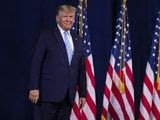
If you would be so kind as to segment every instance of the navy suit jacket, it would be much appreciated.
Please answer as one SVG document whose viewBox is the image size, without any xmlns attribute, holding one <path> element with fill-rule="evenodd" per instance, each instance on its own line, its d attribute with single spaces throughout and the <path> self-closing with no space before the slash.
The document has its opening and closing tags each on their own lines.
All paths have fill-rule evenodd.
<svg viewBox="0 0 160 120">
<path fill-rule="evenodd" d="M 43 32 L 40 36 L 35 47 L 31 67 L 30 75 L 29 90 L 35 89 L 39 89 L 40 91 L 40 99 L 41 101 L 52 102 L 59 102 L 64 99 L 67 93 L 67 91 L 69 92 L 69 96 L 71 103 L 73 103 L 75 96 L 77 86 L 78 84 L 79 96 L 81 97 L 85 97 L 86 93 L 86 73 L 84 56 L 83 47 L 83 41 L 77 36 L 73 33 L 71 32 L 72 37 L 74 46 L 74 51 L 71 63 L 71 65 L 69 65 L 69 63 L 67 53 L 65 46 L 65 44 L 59 30 L 57 26 L 54 30 Z"/>
</svg>

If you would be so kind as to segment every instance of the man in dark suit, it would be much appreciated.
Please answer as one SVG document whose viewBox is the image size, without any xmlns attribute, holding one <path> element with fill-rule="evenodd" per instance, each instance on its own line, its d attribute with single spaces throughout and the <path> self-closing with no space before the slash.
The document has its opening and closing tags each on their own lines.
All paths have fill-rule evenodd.
<svg viewBox="0 0 160 120">
<path fill-rule="evenodd" d="M 29 98 L 31 102 L 36 104 L 38 100 L 41 105 L 41 110 L 42 120 L 69 120 L 72 106 L 74 100 L 77 87 L 78 85 L 79 97 L 80 97 L 79 102 L 79 107 L 82 108 L 86 101 L 85 97 L 86 93 L 86 74 L 84 57 L 83 52 L 83 42 L 78 36 L 71 32 L 71 29 L 74 23 L 76 8 L 70 5 L 61 5 L 58 9 L 56 16 L 57 26 L 54 30 L 43 32 L 40 36 L 35 48 L 31 68 L 29 88 Z"/>
</svg>

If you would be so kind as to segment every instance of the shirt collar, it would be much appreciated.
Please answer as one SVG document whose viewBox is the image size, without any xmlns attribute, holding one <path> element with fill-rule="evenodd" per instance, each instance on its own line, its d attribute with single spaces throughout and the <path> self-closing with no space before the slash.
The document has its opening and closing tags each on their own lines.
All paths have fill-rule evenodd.
<svg viewBox="0 0 160 120">
<path fill-rule="evenodd" d="M 64 32 L 67 32 L 70 37 L 70 34 L 71 36 L 70 31 L 64 31 L 60 26 L 58 23 L 57 25 L 59 29 L 61 34 L 62 34 L 63 36 Z"/>
</svg>

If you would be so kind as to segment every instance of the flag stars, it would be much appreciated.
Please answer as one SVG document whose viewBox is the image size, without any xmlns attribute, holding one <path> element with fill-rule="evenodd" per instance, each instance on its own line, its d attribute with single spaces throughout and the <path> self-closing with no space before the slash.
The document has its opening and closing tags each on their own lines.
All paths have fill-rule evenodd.
<svg viewBox="0 0 160 120">
<path fill-rule="evenodd" d="M 160 65 L 157 64 L 156 66 L 158 67 Z"/>
<path fill-rule="evenodd" d="M 79 14 L 80 18 L 82 15 L 83 14 Z"/>
<path fill-rule="evenodd" d="M 158 36 L 158 33 L 156 31 L 155 34 L 156 35 Z"/>
<path fill-rule="evenodd" d="M 84 43 L 86 43 L 86 40 L 84 40 Z"/>
<path fill-rule="evenodd" d="M 82 10 L 82 6 L 78 6 L 80 7 L 78 8 Z"/>
<path fill-rule="evenodd" d="M 122 36 L 125 40 L 126 36 L 125 35 Z"/>
<path fill-rule="evenodd" d="M 89 52 L 88 48 L 86 52 L 89 53 Z"/>
<path fill-rule="evenodd" d="M 155 49 L 156 49 L 156 46 L 152 47 Z"/>
<path fill-rule="evenodd" d="M 118 25 L 115 27 L 121 29 L 121 27 L 122 26 Z"/>
<path fill-rule="evenodd" d="M 128 50 L 131 50 L 131 47 L 129 45 Z"/>
<path fill-rule="evenodd" d="M 127 57 L 129 57 L 129 54 L 127 54 Z"/>
<path fill-rule="evenodd" d="M 120 59 L 121 59 L 121 56 L 117 57 Z"/>
<path fill-rule="evenodd" d="M 119 68 L 120 64 L 120 63 L 118 63 L 117 65 Z"/>
<path fill-rule="evenodd" d="M 122 16 L 123 15 L 126 13 L 122 12 Z"/>
<path fill-rule="evenodd" d="M 153 41 L 157 43 L 157 40 L 156 39 Z"/>
<path fill-rule="evenodd" d="M 123 8 L 126 8 L 126 5 L 123 5 Z"/>
<path fill-rule="evenodd" d="M 126 31 L 126 34 L 128 34 L 128 31 Z"/>
<path fill-rule="evenodd" d="M 122 22 L 123 21 L 120 17 L 119 20 L 120 21 Z"/>
<path fill-rule="evenodd" d="M 124 42 L 122 42 L 122 46 L 124 46 Z"/>
<path fill-rule="evenodd" d="M 116 46 L 114 44 L 113 48 L 116 49 Z"/>
<path fill-rule="evenodd" d="M 90 41 L 89 43 L 88 41 L 88 45 L 91 45 Z"/>
<path fill-rule="evenodd" d="M 153 56 L 155 56 L 154 52 L 152 55 Z"/>
</svg>

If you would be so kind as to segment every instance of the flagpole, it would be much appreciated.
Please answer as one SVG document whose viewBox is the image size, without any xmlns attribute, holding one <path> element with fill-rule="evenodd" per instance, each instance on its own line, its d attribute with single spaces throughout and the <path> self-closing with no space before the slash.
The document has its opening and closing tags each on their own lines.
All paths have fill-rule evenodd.
<svg viewBox="0 0 160 120">
<path fill-rule="evenodd" d="M 87 9 L 88 6 L 88 0 L 85 0 L 85 5 Z"/>
<path fill-rule="evenodd" d="M 122 7 L 123 8 L 122 11 L 122 30 L 121 43 L 121 47 L 120 52 L 121 56 L 120 63 L 120 79 L 118 85 L 118 87 L 122 94 L 125 92 L 125 86 L 124 82 L 125 84 L 124 76 L 123 67 L 125 63 L 125 47 L 126 33 L 126 1 L 128 0 L 123 0 Z"/>
<path fill-rule="evenodd" d="M 83 20 L 83 15 L 82 2 L 84 0 L 79 0 L 79 12 L 80 10 L 79 17 L 79 32 L 78 32 L 80 37 L 83 37 L 83 24 L 82 26 Z"/>
<path fill-rule="evenodd" d="M 160 29 L 159 32 L 159 39 L 158 44 L 159 42 L 158 46 L 159 44 L 158 51 L 158 70 L 157 77 L 157 81 L 158 87 L 157 85 L 157 90 L 160 90 Z"/>
</svg>

